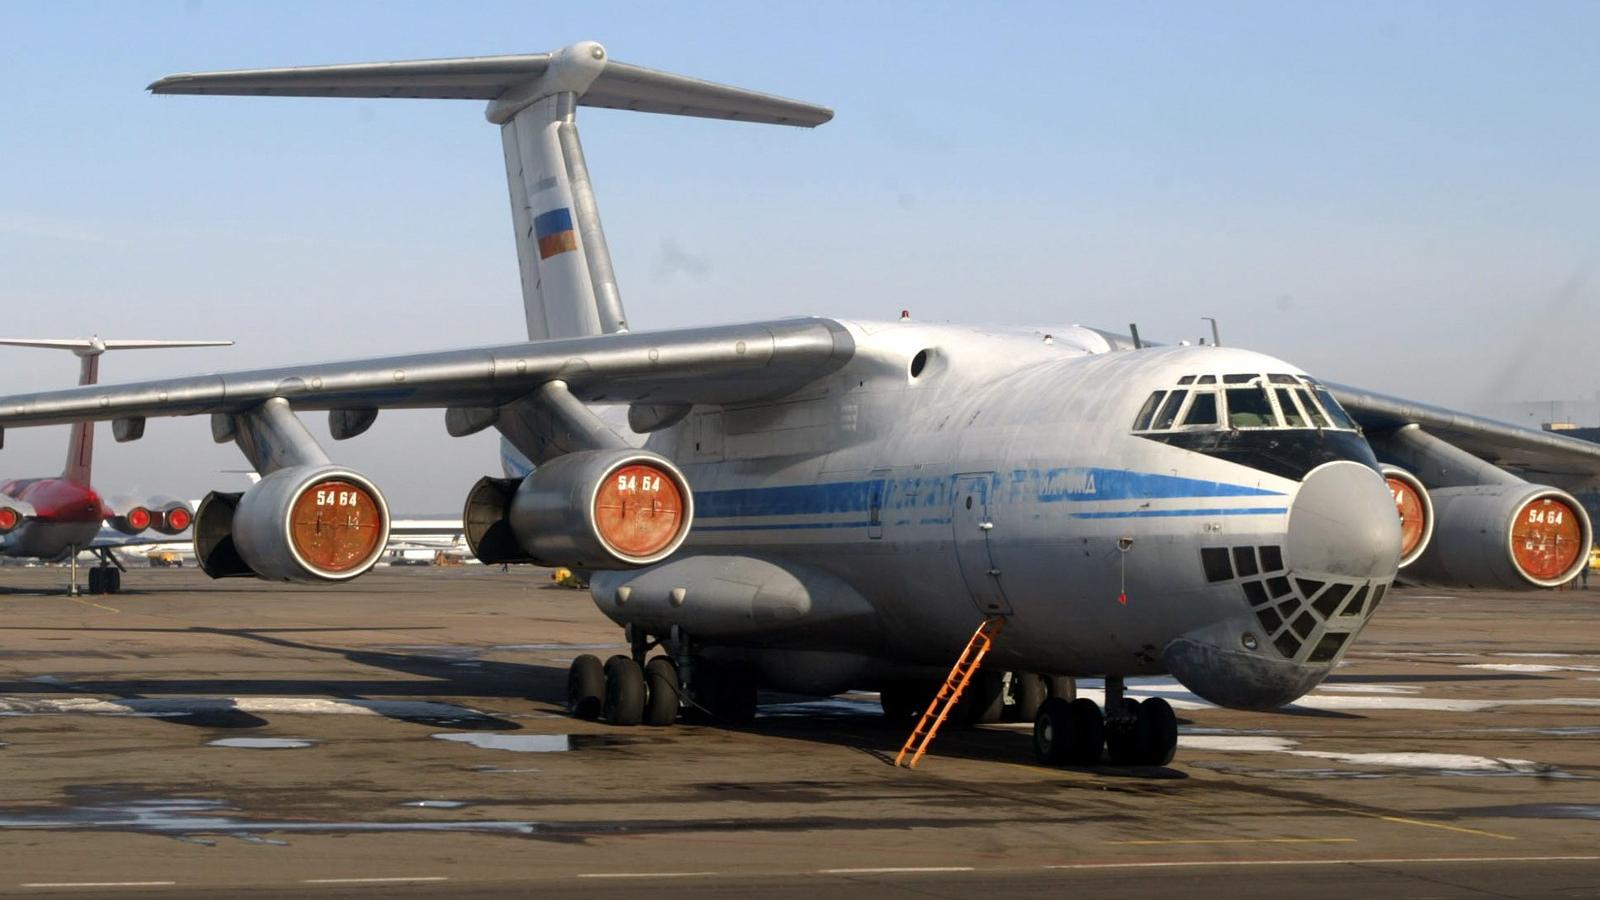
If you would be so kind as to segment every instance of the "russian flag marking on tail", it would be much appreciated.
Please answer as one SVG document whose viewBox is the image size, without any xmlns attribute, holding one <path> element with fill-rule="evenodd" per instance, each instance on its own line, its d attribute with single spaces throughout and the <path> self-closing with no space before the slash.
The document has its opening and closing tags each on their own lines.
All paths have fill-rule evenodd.
<svg viewBox="0 0 1600 900">
<path fill-rule="evenodd" d="M 540 259 L 547 259 L 555 255 L 577 249 L 577 241 L 569 208 L 564 207 L 546 212 L 536 217 L 533 223 Z"/>
</svg>

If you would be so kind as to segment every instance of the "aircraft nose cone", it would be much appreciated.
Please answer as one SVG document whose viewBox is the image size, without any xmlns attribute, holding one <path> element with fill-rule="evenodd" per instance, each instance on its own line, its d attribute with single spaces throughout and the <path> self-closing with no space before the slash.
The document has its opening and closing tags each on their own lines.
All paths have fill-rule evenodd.
<svg viewBox="0 0 1600 900">
<path fill-rule="evenodd" d="M 1379 473 L 1359 463 L 1340 461 L 1320 466 L 1308 475 L 1292 503 L 1287 532 L 1287 554 L 1290 568 L 1298 573 L 1359 579 L 1392 577 L 1398 564 L 1401 545 L 1400 523 L 1391 494 Z"/>
</svg>

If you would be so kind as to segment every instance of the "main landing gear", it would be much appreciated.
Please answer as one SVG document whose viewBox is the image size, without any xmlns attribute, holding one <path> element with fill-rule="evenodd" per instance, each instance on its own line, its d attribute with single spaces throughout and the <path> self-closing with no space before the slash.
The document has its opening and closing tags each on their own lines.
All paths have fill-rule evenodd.
<svg viewBox="0 0 1600 900">
<path fill-rule="evenodd" d="M 108 548 L 94 548 L 94 552 L 101 558 L 99 564 L 89 569 L 88 576 L 88 592 L 93 595 L 119 593 L 121 584 L 121 574 L 125 570 Z"/>
<path fill-rule="evenodd" d="M 570 714 L 579 719 L 602 720 L 614 725 L 668 726 L 675 723 L 681 712 L 701 712 L 716 720 L 734 724 L 747 724 L 754 719 L 757 703 L 757 684 L 751 673 L 738 666 L 709 661 L 693 653 L 688 640 L 676 634 L 670 642 L 655 641 L 630 631 L 631 654 L 618 654 L 603 663 L 598 657 L 588 653 L 573 659 L 568 672 L 567 706 Z M 670 651 L 666 655 L 648 656 L 657 647 Z"/>
<path fill-rule="evenodd" d="M 1141 701 L 1125 698 L 1123 679 L 1109 676 L 1106 680 L 1107 712 L 1103 714 L 1099 706 L 1087 698 L 1067 699 L 1055 696 L 1043 702 L 1035 720 L 1033 739 L 1035 752 L 1040 761 L 1050 765 L 1091 766 L 1101 764 L 1102 756 L 1113 765 L 1144 766 L 1165 766 L 1173 759 L 1177 740 L 1176 718 L 1170 705 L 1162 698 L 1152 698 Z"/>
</svg>

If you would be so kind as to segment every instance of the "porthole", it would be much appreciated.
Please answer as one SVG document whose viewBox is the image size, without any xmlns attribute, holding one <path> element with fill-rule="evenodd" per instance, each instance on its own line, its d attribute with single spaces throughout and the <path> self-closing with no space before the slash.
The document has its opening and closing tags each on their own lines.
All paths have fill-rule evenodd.
<svg viewBox="0 0 1600 900">
<path fill-rule="evenodd" d="M 920 350 L 912 359 L 909 366 L 909 376 L 914 379 L 919 377 L 925 369 L 928 359 L 928 350 Z"/>
</svg>

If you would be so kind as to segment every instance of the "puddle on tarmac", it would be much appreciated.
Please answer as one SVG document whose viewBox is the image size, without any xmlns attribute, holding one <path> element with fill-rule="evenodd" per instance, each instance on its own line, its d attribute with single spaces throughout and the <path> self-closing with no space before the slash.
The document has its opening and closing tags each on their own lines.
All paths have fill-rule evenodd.
<svg viewBox="0 0 1600 900">
<path fill-rule="evenodd" d="M 1264 736 L 1182 734 L 1178 746 L 1190 750 L 1256 753 L 1272 753 L 1364 767 L 1360 769 L 1295 769 L 1277 768 L 1266 770 L 1208 761 L 1193 761 L 1190 765 L 1236 774 L 1285 778 L 1373 778 L 1411 775 L 1459 777 L 1504 777 L 1579 778 L 1550 765 L 1523 759 L 1426 752 L 1357 752 L 1296 749 L 1302 742 L 1284 737 Z"/>
<path fill-rule="evenodd" d="M 509 734 L 490 732 L 444 733 L 431 735 L 435 739 L 468 744 L 482 749 L 529 753 L 546 753 L 619 746 L 634 743 L 641 739 L 596 735 L 543 734 L 539 735 Z"/>
<path fill-rule="evenodd" d="M 462 801 L 442 800 L 420 800 L 416 801 L 411 801 L 399 804 L 404 807 L 419 808 L 456 809 L 466 807 L 467 803 Z"/>
<path fill-rule="evenodd" d="M 310 740 L 300 739 L 257 737 L 239 737 L 218 739 L 207 742 L 207 746 L 249 749 L 299 749 L 313 746 L 315 742 Z"/>
</svg>

